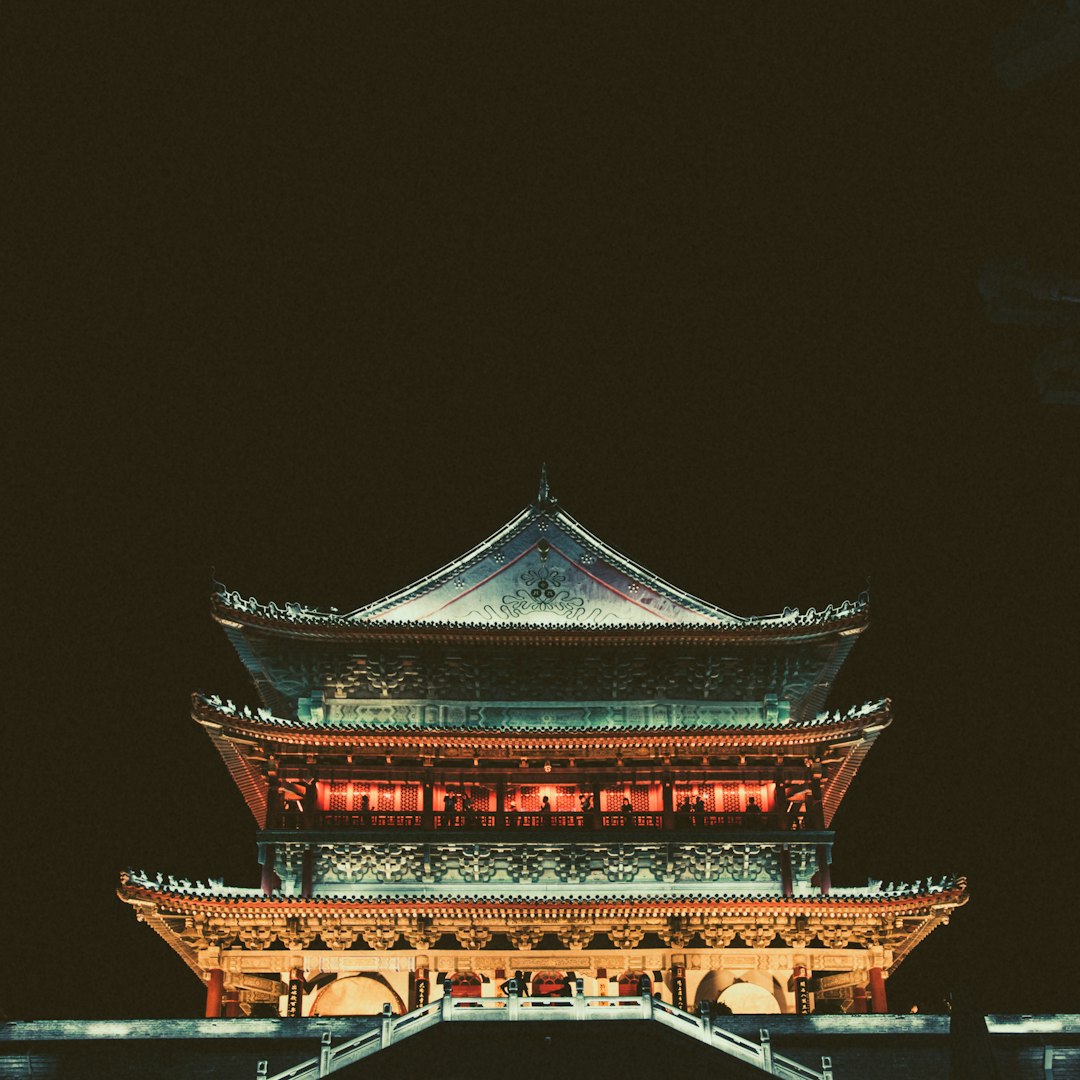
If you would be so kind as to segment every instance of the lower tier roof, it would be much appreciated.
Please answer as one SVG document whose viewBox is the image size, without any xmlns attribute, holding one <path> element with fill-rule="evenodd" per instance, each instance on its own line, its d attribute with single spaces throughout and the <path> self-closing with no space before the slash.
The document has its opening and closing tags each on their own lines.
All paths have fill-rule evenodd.
<svg viewBox="0 0 1080 1080">
<path fill-rule="evenodd" d="M 835 949 L 852 945 L 885 949 L 893 970 L 916 945 L 968 900 L 964 878 L 886 887 L 876 884 L 856 889 L 839 889 L 826 896 L 727 895 L 709 892 L 705 883 L 699 897 L 643 893 L 633 897 L 565 897 L 557 895 L 500 900 L 478 893 L 473 897 L 444 897 L 437 893 L 424 897 L 297 897 L 169 880 L 129 872 L 122 875 L 119 895 L 199 974 L 199 950 L 231 948 L 266 950 L 277 941 L 288 950 L 305 950 L 319 937 L 331 951 L 348 950 L 360 937 L 371 950 L 388 951 L 403 937 L 414 950 L 429 950 L 443 935 L 453 934 L 464 949 L 484 949 L 496 934 L 505 934 L 518 949 L 533 949 L 548 932 L 557 935 L 569 949 L 586 949 L 597 934 L 607 935 L 617 948 L 636 948 L 646 933 L 654 933 L 674 948 L 684 948 L 698 935 L 708 948 L 727 948 L 738 938 L 749 948 L 766 949 L 778 939 L 791 948 L 808 948 L 815 939 L 821 947 Z"/>
</svg>

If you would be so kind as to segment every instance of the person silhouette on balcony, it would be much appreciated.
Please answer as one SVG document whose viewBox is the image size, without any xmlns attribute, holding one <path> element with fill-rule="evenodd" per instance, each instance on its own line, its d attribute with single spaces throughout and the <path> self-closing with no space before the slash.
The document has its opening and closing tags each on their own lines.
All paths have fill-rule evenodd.
<svg viewBox="0 0 1080 1080">
<path fill-rule="evenodd" d="M 551 824 L 551 818 L 552 810 L 548 796 L 544 796 L 540 807 L 541 823 L 542 827 L 549 827 Z"/>
<path fill-rule="evenodd" d="M 704 816 L 706 808 L 705 803 L 702 797 L 698 795 L 693 804 L 693 813 L 694 811 L 693 822 L 694 825 L 704 825 Z"/>
<path fill-rule="evenodd" d="M 627 826 L 633 826 L 635 823 L 633 808 L 631 801 L 624 797 L 621 808 L 621 812 L 623 817 L 623 824 Z"/>
<path fill-rule="evenodd" d="M 361 797 L 360 804 L 360 809 L 362 817 L 361 820 L 364 824 L 370 823 L 370 796 L 365 792 Z"/>
<path fill-rule="evenodd" d="M 762 812 L 754 797 L 750 796 L 747 800 L 747 804 L 745 814 L 745 821 L 748 826 L 753 827 L 760 824 L 762 819 Z"/>
</svg>

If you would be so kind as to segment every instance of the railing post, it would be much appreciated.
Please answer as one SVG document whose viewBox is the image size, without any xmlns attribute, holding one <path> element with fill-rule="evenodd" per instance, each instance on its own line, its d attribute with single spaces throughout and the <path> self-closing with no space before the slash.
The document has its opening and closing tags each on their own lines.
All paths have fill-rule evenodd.
<svg viewBox="0 0 1080 1080">
<path fill-rule="evenodd" d="M 441 1004 L 441 1019 L 448 1021 L 452 1019 L 453 1000 L 452 1001 L 451 987 L 448 981 L 443 983 L 444 989 L 444 995 Z"/>
<path fill-rule="evenodd" d="M 773 1056 L 771 1044 L 771 1038 L 767 1029 L 763 1028 L 759 1030 L 759 1036 L 761 1052 L 761 1068 L 769 1074 L 773 1074 Z"/>
<path fill-rule="evenodd" d="M 831 1057 L 827 1056 L 822 1056 L 821 1060 L 822 1070 L 822 1080 L 833 1080 L 833 1075 Z"/>
<path fill-rule="evenodd" d="M 382 1047 L 386 1047 L 393 1041 L 394 1029 L 394 1019 L 391 1003 L 383 1003 L 381 1016 L 380 1039 L 380 1043 Z"/>
<path fill-rule="evenodd" d="M 507 993 L 508 993 L 506 1014 L 508 1020 L 517 1020 L 519 1016 L 521 1001 L 519 991 L 518 983 L 516 978 L 511 978 L 507 984 Z"/>
<path fill-rule="evenodd" d="M 330 1075 L 332 1051 L 331 1049 L 332 1037 L 332 1032 L 324 1032 L 321 1037 L 318 1072 L 319 1077 L 325 1077 Z"/>
<path fill-rule="evenodd" d="M 653 999 L 651 994 L 648 989 L 644 989 L 641 996 L 643 1019 L 653 1019 Z"/>
<path fill-rule="evenodd" d="M 580 1019 L 585 1019 L 586 1015 L 586 1005 L 584 995 L 584 979 L 579 977 L 575 979 L 575 1018 Z"/>
<path fill-rule="evenodd" d="M 699 1012 L 701 1025 L 701 1029 L 707 1042 L 712 1042 L 712 1015 L 710 1002 L 706 1001 L 702 1001 L 699 1006 Z"/>
</svg>

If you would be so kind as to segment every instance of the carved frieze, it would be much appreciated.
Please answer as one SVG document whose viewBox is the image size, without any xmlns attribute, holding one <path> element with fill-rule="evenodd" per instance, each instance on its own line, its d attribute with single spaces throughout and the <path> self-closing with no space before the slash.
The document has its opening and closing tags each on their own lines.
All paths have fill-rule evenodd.
<svg viewBox="0 0 1080 1080">
<path fill-rule="evenodd" d="M 766 890 L 780 887 L 780 844 L 759 842 L 669 843 L 646 841 L 627 843 L 611 841 L 467 843 L 450 840 L 439 843 L 373 841 L 313 843 L 315 887 L 381 884 L 474 884 L 480 886 L 491 883 L 580 884 L 588 882 L 618 884 L 673 884 L 685 882 L 726 885 L 754 884 Z M 297 841 L 278 844 L 275 870 L 295 891 L 302 875 L 305 845 Z M 789 843 L 796 882 L 808 880 L 814 846 Z"/>
<path fill-rule="evenodd" d="M 808 642 L 735 649 L 652 648 L 638 652 L 621 647 L 596 647 L 580 663 L 568 664 L 564 652 L 556 649 L 503 649 L 487 647 L 420 646 L 402 650 L 353 648 L 249 633 L 249 645 L 262 670 L 282 695 L 293 699 L 323 690 L 329 699 L 408 700 L 613 700 L 621 698 L 643 701 L 666 697 L 684 701 L 761 701 L 766 694 L 776 694 L 780 700 L 796 701 L 816 683 L 833 652 Z M 537 602 L 528 589 L 529 599 L 513 598 L 519 604 Z"/>
<path fill-rule="evenodd" d="M 636 702 L 627 700 L 562 702 L 553 693 L 524 702 L 474 701 L 449 699 L 435 701 L 331 700 L 324 705 L 328 723 L 387 729 L 411 728 L 464 729 L 490 731 L 509 729 L 526 731 L 557 732 L 575 728 L 615 731 L 623 727 L 689 729 L 762 724 L 766 716 L 760 702 Z"/>
</svg>

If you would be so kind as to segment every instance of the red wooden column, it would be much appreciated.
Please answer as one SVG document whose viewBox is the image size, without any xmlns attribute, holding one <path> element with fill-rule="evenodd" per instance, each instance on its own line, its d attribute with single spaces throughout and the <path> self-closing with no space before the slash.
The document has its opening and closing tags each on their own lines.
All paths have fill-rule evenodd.
<svg viewBox="0 0 1080 1080">
<path fill-rule="evenodd" d="M 855 986 L 853 989 L 853 1003 L 852 1012 L 858 1014 L 865 1014 L 868 1010 L 868 1000 L 866 987 L 862 986 Z"/>
<path fill-rule="evenodd" d="M 210 970 L 207 985 L 207 992 L 205 1012 L 205 1016 L 209 1018 L 217 1018 L 221 1016 L 224 979 L 224 971 L 218 967 Z"/>
<path fill-rule="evenodd" d="M 673 784 L 672 780 L 665 780 L 662 784 L 662 794 L 663 826 L 666 831 L 673 830 L 675 823 L 675 814 Z"/>
<path fill-rule="evenodd" d="M 869 984 L 871 1011 L 876 1014 L 888 1013 L 887 997 L 883 972 L 880 967 L 872 967 L 869 972 Z"/>
<path fill-rule="evenodd" d="M 239 990 L 232 989 L 224 992 L 224 1016 L 230 1018 L 235 1018 L 241 1015 L 239 1000 Z"/>
</svg>

